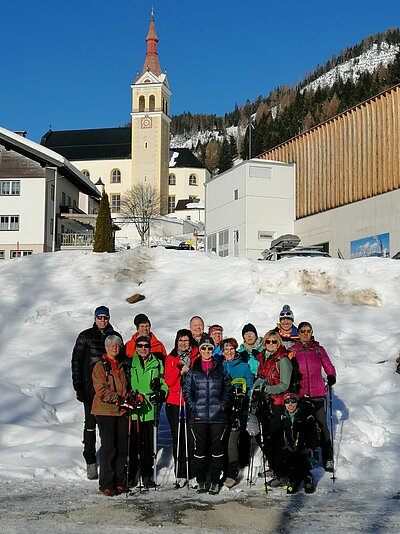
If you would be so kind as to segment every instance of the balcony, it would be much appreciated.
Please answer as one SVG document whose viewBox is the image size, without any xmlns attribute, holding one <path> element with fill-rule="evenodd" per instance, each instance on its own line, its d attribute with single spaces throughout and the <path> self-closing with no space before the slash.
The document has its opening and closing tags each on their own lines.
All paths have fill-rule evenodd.
<svg viewBox="0 0 400 534">
<path fill-rule="evenodd" d="M 74 249 L 78 250 L 82 249 L 87 250 L 92 250 L 93 244 L 93 232 L 89 232 L 85 233 L 65 233 L 59 234 L 59 245 L 61 250 L 70 249 L 68 250 Z"/>
</svg>

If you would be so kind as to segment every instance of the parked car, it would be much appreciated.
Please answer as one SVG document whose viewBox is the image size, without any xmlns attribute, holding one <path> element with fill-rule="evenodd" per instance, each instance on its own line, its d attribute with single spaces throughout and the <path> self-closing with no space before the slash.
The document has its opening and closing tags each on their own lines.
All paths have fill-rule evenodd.
<svg viewBox="0 0 400 534">
<path fill-rule="evenodd" d="M 305 246 L 303 247 L 299 246 L 300 240 L 298 236 L 291 234 L 286 234 L 277 238 L 271 242 L 271 246 L 269 249 L 265 249 L 262 253 L 262 260 L 271 261 L 276 261 L 283 258 L 294 257 L 331 257 L 328 252 L 325 251 L 322 246 Z"/>
</svg>

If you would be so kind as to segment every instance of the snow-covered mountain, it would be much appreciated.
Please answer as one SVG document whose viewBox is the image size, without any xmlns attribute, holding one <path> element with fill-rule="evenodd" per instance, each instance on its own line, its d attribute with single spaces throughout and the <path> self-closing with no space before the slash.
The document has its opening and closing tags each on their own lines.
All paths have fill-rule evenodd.
<svg viewBox="0 0 400 534">
<path fill-rule="evenodd" d="M 367 72 L 372 73 L 382 66 L 386 67 L 393 62 L 400 49 L 400 45 L 390 44 L 383 42 L 379 44 L 373 43 L 371 48 L 357 57 L 338 65 L 316 79 L 304 87 L 301 91 L 310 90 L 315 90 L 319 87 L 331 87 L 334 83 L 340 79 L 344 82 L 349 80 L 356 82 L 362 73 Z"/>
</svg>

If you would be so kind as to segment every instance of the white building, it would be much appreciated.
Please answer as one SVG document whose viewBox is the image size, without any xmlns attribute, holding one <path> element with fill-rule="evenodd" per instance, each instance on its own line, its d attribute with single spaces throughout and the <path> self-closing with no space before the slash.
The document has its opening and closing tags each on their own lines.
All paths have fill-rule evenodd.
<svg viewBox="0 0 400 534">
<path fill-rule="evenodd" d="M 62 156 L 18 134 L 0 127 L 0 260 L 60 249 L 62 234 L 85 235 L 93 233 L 93 227 L 68 219 L 74 215 L 84 215 L 78 207 L 80 194 L 92 197 L 91 203 L 98 203 L 100 196 L 99 192 L 92 182 Z M 90 247 L 93 241 L 85 239 Z"/>
<path fill-rule="evenodd" d="M 222 256 L 228 255 L 258 259 L 264 249 L 269 247 L 272 240 L 282 234 L 294 232 L 295 205 L 295 165 L 272 161 L 253 159 L 244 162 L 223 173 L 212 178 L 206 184 L 206 213 L 205 217 L 206 249 L 209 252 L 213 251 Z"/>
</svg>

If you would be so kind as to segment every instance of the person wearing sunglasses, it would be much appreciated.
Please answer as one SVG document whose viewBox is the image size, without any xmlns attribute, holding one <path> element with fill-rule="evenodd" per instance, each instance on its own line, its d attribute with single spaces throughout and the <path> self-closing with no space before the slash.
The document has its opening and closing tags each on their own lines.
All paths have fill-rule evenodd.
<svg viewBox="0 0 400 534">
<path fill-rule="evenodd" d="M 325 349 L 313 338 L 313 328 L 309 322 L 303 321 L 298 325 L 299 341 L 295 343 L 291 349 L 297 360 L 300 372 L 302 376 L 300 383 L 300 397 L 307 396 L 314 407 L 315 411 L 315 416 L 321 428 L 321 449 L 323 465 L 326 471 L 333 471 L 333 457 L 332 446 L 327 426 L 326 399 L 326 390 L 324 378 L 322 372 L 327 375 L 327 383 L 330 388 L 336 383 L 336 371 Z"/>
<path fill-rule="evenodd" d="M 188 372 L 194 361 L 198 356 L 198 348 L 189 329 L 182 329 L 177 332 L 173 349 L 166 359 L 164 378 L 165 382 L 168 387 L 168 395 L 166 401 L 166 413 L 170 428 L 173 442 L 173 453 L 175 469 L 176 486 L 181 487 L 194 477 L 191 458 L 192 457 L 193 443 L 187 430 L 188 424 L 188 415 L 183 396 L 183 384 L 186 378 Z M 188 463 L 186 463 L 186 437 L 188 437 Z"/>
<path fill-rule="evenodd" d="M 240 356 L 237 352 L 238 344 L 235 338 L 225 338 L 221 344 L 224 361 L 223 365 L 231 377 L 233 398 L 229 411 L 229 423 L 224 441 L 225 450 L 224 467 L 224 485 L 229 488 L 234 487 L 239 472 L 240 458 L 241 454 L 240 447 L 243 434 L 248 434 L 245 430 L 245 426 L 249 402 L 249 396 L 254 383 L 254 377 L 248 364 L 242 360 Z"/>
<path fill-rule="evenodd" d="M 135 353 L 131 360 L 131 388 L 133 392 L 137 392 L 143 397 L 140 406 L 132 410 L 133 434 L 131 439 L 129 485 L 133 483 L 139 471 L 139 484 L 143 483 L 144 489 L 155 488 L 156 484 L 154 480 L 154 450 L 156 445 L 154 441 L 154 428 L 158 423 L 161 406 L 165 399 L 168 389 L 163 378 L 164 369 L 161 361 L 151 353 L 150 337 L 146 335 L 141 335 L 136 338 Z"/>
<path fill-rule="evenodd" d="M 294 315 L 289 305 L 285 304 L 282 309 L 279 316 L 279 322 L 274 330 L 278 332 L 286 349 L 289 350 L 293 345 L 299 338 L 297 329 L 294 325 Z"/>
<path fill-rule="evenodd" d="M 210 477 L 209 494 L 216 495 L 219 491 L 220 476 L 224 463 L 224 456 L 223 439 L 228 421 L 228 411 L 231 401 L 231 379 L 224 366 L 213 357 L 214 343 L 212 338 L 205 337 L 199 346 L 200 357 L 195 360 L 187 375 L 183 388 L 185 401 L 190 408 L 190 428 L 194 443 L 193 464 L 197 479 L 198 493 L 203 493 L 207 491 L 206 487 L 207 467 L 209 467 Z"/>
<path fill-rule="evenodd" d="M 260 405 L 258 415 L 263 433 L 264 452 L 272 478 L 268 484 L 272 487 L 285 486 L 287 479 L 282 453 L 283 441 L 282 417 L 284 410 L 283 396 L 289 390 L 292 372 L 292 366 L 286 350 L 278 333 L 272 330 L 265 334 L 262 343 L 264 350 L 259 356 L 258 378 L 255 383 L 255 387 L 259 387 L 261 396 L 264 401 Z"/>
<path fill-rule="evenodd" d="M 83 403 L 85 417 L 83 435 L 83 455 L 86 462 L 87 478 L 91 480 L 98 480 L 98 472 L 96 460 L 96 420 L 95 416 L 91 414 L 92 404 L 95 392 L 93 387 L 92 376 L 92 372 L 95 365 L 102 357 L 105 352 L 105 339 L 110 335 L 117 335 L 122 341 L 122 336 L 116 332 L 110 323 L 110 312 L 108 307 L 104 306 L 98 306 L 94 312 L 94 322 L 91 328 L 85 330 L 80 333 L 77 338 L 72 353 L 71 365 L 72 375 L 72 382 L 76 395 L 77 400 Z"/>
<path fill-rule="evenodd" d="M 282 417 L 283 424 L 284 446 L 283 452 L 289 480 L 287 487 L 287 493 L 292 494 L 297 493 L 301 484 L 304 482 L 305 493 L 313 493 L 315 490 L 314 480 L 311 470 L 317 463 L 314 457 L 314 453 L 316 442 L 315 419 L 307 404 L 300 403 L 299 395 L 292 393 L 286 393 L 283 397 L 285 410 Z"/>
</svg>

